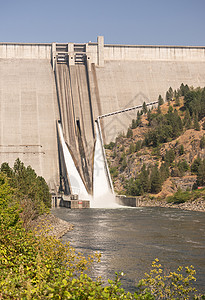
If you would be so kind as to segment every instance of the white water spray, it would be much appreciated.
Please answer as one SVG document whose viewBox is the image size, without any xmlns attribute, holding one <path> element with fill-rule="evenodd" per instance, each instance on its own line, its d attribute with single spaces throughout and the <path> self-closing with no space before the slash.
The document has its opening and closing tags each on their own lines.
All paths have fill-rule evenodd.
<svg viewBox="0 0 205 300">
<path fill-rule="evenodd" d="M 63 152 L 66 168 L 72 194 L 78 194 L 80 200 L 90 200 L 91 196 L 89 195 L 87 191 L 80 175 L 75 165 L 69 150 L 65 142 L 63 135 L 61 124 L 58 123 L 59 134 Z"/>
<path fill-rule="evenodd" d="M 97 123 L 97 121 L 95 125 L 96 131 L 96 141 L 94 155 L 94 161 L 93 182 L 93 198 L 91 201 L 90 206 L 94 208 L 113 208 L 118 206 L 115 202 L 115 198 L 114 194 L 111 189 L 109 182 L 108 174 L 106 168 L 105 162 L 105 158 L 103 152 L 103 146 L 101 140 L 100 131 Z"/>
</svg>

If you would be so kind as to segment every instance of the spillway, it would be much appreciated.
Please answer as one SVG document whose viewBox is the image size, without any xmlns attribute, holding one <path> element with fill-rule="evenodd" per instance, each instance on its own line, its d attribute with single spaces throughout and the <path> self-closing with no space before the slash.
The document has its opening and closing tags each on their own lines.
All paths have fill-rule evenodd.
<svg viewBox="0 0 205 300">
<path fill-rule="evenodd" d="M 118 205 L 115 202 L 115 197 L 110 176 L 109 175 L 109 171 L 106 162 L 106 158 L 104 152 L 100 130 L 100 125 L 97 121 L 95 124 L 96 139 L 94 155 L 93 181 L 93 197 L 91 201 L 91 207 L 95 208 L 114 207 Z"/>
<path fill-rule="evenodd" d="M 71 194 L 76 194 L 78 195 L 80 199 L 86 200 L 90 200 L 90 196 L 87 191 L 80 175 L 75 165 L 74 161 L 68 148 L 65 142 L 63 135 L 62 128 L 60 123 L 58 123 L 58 128 L 61 146 L 62 146 L 63 155 L 65 162 L 66 170 L 68 178 L 70 190 Z"/>
</svg>

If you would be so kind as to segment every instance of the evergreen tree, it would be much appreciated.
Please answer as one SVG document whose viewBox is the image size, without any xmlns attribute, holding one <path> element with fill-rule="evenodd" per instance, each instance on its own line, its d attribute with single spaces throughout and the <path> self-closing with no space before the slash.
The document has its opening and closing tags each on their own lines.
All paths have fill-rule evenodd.
<svg viewBox="0 0 205 300">
<path fill-rule="evenodd" d="M 151 193 L 159 193 L 161 191 L 162 187 L 162 182 L 160 174 L 158 169 L 156 165 L 152 170 L 150 179 L 151 183 Z"/>
<path fill-rule="evenodd" d="M 161 109 L 160 105 L 158 105 L 157 112 L 159 114 L 161 114 Z"/>
<path fill-rule="evenodd" d="M 164 101 L 161 95 L 159 95 L 158 100 L 158 105 L 160 106 L 164 104 Z"/>
<path fill-rule="evenodd" d="M 204 159 L 200 165 L 199 165 L 197 177 L 197 185 L 200 186 L 204 186 L 205 184 L 205 161 Z"/>
<path fill-rule="evenodd" d="M 180 156 L 184 154 L 184 147 L 185 146 L 181 145 L 179 147 L 179 154 Z"/>
<path fill-rule="evenodd" d="M 194 128 L 196 131 L 200 131 L 200 125 L 198 121 L 198 117 L 197 114 L 194 114 Z"/>
<path fill-rule="evenodd" d="M 170 100 L 172 100 L 174 94 L 173 91 L 172 87 L 170 87 L 168 91 L 169 93 Z"/>
<path fill-rule="evenodd" d="M 180 87 L 180 92 L 181 96 L 187 96 L 185 95 L 189 92 L 189 88 L 187 84 L 185 85 L 182 83 Z"/>
<path fill-rule="evenodd" d="M 179 96 L 177 95 L 175 99 L 175 106 L 180 106 Z"/>
<path fill-rule="evenodd" d="M 168 90 L 166 93 L 166 100 L 169 104 L 170 102 L 170 96 Z"/>
<path fill-rule="evenodd" d="M 184 119 L 184 125 L 186 129 L 190 129 L 192 124 L 191 117 L 188 109 L 186 109 L 186 111 Z"/>
<path fill-rule="evenodd" d="M 202 161 L 200 157 L 198 156 L 194 161 L 192 165 L 191 166 L 191 172 L 195 174 L 199 173 L 198 172 L 199 167 L 202 163 Z"/>
<path fill-rule="evenodd" d="M 128 138 L 132 138 L 133 136 L 133 132 L 131 128 L 128 128 L 127 134 L 126 137 Z"/>
<path fill-rule="evenodd" d="M 143 114 L 146 114 L 147 112 L 147 106 L 145 102 L 143 103 L 143 107 L 142 111 L 143 109 Z"/>
<path fill-rule="evenodd" d="M 135 152 L 135 144 L 133 143 L 131 143 L 129 147 L 129 154 L 131 154 Z"/>
<path fill-rule="evenodd" d="M 164 161 L 169 165 L 174 161 L 175 157 L 175 151 L 172 149 L 168 150 L 167 149 L 164 157 Z"/>
<path fill-rule="evenodd" d="M 147 119 L 149 123 L 150 126 L 150 124 L 152 114 L 150 108 L 147 113 Z"/>
<path fill-rule="evenodd" d="M 133 129 L 137 128 L 137 124 L 136 120 L 133 119 L 132 122 L 131 128 Z"/>
<path fill-rule="evenodd" d="M 200 148 L 203 149 L 205 148 L 205 137 L 204 134 L 200 141 Z"/>
<path fill-rule="evenodd" d="M 140 140 L 139 139 L 136 143 L 135 151 L 137 152 L 141 149 L 142 145 L 142 141 Z"/>
<path fill-rule="evenodd" d="M 0 170 L 2 172 L 9 178 L 13 178 L 14 174 L 13 170 L 11 169 L 13 168 L 10 168 L 9 164 L 5 162 L 3 163 L 2 164 Z"/>
<path fill-rule="evenodd" d="M 165 162 L 161 164 L 160 169 L 160 175 L 162 180 L 165 181 L 170 175 L 169 166 L 170 165 Z"/>
<path fill-rule="evenodd" d="M 143 191 L 145 192 L 149 192 L 150 190 L 150 183 L 148 171 L 147 172 L 146 166 L 144 163 L 139 177 L 142 188 Z"/>
</svg>

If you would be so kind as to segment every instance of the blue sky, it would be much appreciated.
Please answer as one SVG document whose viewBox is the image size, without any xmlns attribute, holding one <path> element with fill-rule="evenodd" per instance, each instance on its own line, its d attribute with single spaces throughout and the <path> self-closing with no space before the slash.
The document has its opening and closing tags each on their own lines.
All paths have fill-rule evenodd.
<svg viewBox="0 0 205 300">
<path fill-rule="evenodd" d="M 124 1 L 118 0 L 71 0 L 0 0 L 0 42 L 86 42 L 91 41 L 95 42 L 98 35 L 104 35 L 105 39 L 105 43 L 124 44 L 167 45 L 194 45 L 205 46 L 205 0 L 128 0 Z"/>
</svg>

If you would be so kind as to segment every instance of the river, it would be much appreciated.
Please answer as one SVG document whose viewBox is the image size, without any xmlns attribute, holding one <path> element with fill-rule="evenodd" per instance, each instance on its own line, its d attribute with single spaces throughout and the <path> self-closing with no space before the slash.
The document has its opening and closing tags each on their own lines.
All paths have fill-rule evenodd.
<svg viewBox="0 0 205 300">
<path fill-rule="evenodd" d="M 205 293 L 205 214 L 202 212 L 185 211 L 176 209 L 151 207 L 133 208 L 101 209 L 70 210 L 65 208 L 56 208 L 51 211 L 54 215 L 73 224 L 75 228 L 63 236 L 63 241 L 70 241 L 72 246 L 78 251 L 86 255 L 91 254 L 96 251 L 101 252 L 102 256 L 100 263 L 94 265 L 92 273 L 93 277 L 100 276 L 106 281 L 109 278 L 113 279 L 116 272 L 124 271 L 125 275 L 122 280 L 122 286 L 127 290 L 133 292 L 136 284 L 140 279 L 144 277 L 144 273 L 150 270 L 152 261 L 156 258 L 158 258 L 167 271 L 176 269 L 179 265 L 186 266 L 193 265 L 197 272 L 196 276 L 197 280 L 196 285 L 198 291 Z"/>
</svg>

